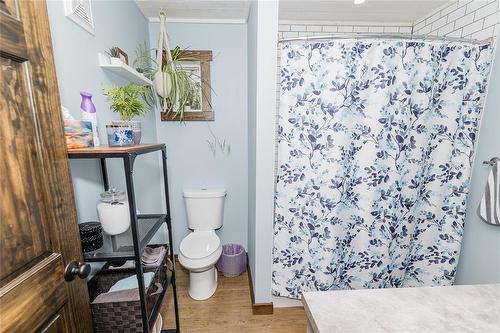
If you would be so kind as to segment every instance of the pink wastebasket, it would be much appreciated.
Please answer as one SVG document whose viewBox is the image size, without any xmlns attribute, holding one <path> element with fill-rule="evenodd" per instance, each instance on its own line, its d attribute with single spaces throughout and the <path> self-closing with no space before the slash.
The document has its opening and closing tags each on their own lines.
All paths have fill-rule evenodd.
<svg viewBox="0 0 500 333">
<path fill-rule="evenodd" d="M 219 271 L 223 273 L 224 276 L 233 277 L 238 276 L 246 270 L 247 259 L 246 254 L 244 247 L 238 244 L 230 244 L 232 243 L 223 245 L 222 254 L 217 263 L 216 266 Z"/>
</svg>

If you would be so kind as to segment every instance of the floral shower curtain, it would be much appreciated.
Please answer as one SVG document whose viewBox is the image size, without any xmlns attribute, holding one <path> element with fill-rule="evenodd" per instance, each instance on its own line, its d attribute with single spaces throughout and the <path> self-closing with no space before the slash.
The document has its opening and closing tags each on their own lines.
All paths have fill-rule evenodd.
<svg viewBox="0 0 500 333">
<path fill-rule="evenodd" d="M 300 292 L 322 290 L 447 285 L 453 282 L 460 250 L 473 155 L 492 57 L 491 46 L 461 43 L 393 40 L 333 40 L 324 42 L 287 42 L 281 44 L 280 98 L 278 136 L 278 156 L 274 234 L 273 295 L 300 298 Z"/>
</svg>

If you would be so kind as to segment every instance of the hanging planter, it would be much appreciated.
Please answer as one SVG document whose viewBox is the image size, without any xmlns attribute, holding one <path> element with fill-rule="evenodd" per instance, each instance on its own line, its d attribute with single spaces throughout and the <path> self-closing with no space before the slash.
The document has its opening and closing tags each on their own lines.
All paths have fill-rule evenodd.
<svg viewBox="0 0 500 333">
<path fill-rule="evenodd" d="M 167 36 L 166 37 L 165 24 L 166 15 L 163 11 L 159 13 L 160 25 L 160 31 L 156 56 L 157 70 L 153 78 L 153 84 L 156 92 L 163 100 L 163 110 L 166 111 L 167 104 L 166 99 L 170 96 L 172 89 L 172 78 L 170 74 L 172 70 L 173 62 Z"/>
<path fill-rule="evenodd" d="M 165 25 L 166 15 L 164 11 L 159 12 L 160 29 L 158 43 L 154 57 L 151 57 L 151 50 L 147 47 L 146 43 L 140 44 L 136 50 L 136 58 L 134 61 L 134 66 L 138 72 L 142 73 L 154 83 L 150 86 L 145 86 L 143 93 L 143 100 L 149 107 L 154 108 L 159 107 L 163 114 L 168 114 L 169 120 L 175 119 L 181 122 L 185 120 L 184 115 L 192 103 L 193 97 L 200 93 L 200 84 L 208 89 L 202 89 L 202 93 L 206 97 L 212 90 L 209 80 L 204 80 L 202 76 L 191 73 L 184 68 L 185 63 L 191 61 L 201 61 L 192 55 L 197 52 L 182 50 L 178 45 L 171 51 L 169 44 Z M 214 155 L 218 149 L 224 154 L 230 155 L 230 145 L 225 139 L 221 139 L 215 135 L 207 122 L 212 137 L 207 141 Z M 207 97 L 208 103 L 210 103 L 210 98 Z M 209 109 L 212 110 L 211 103 Z"/>
<path fill-rule="evenodd" d="M 155 58 L 149 57 L 149 50 L 140 47 L 138 51 L 139 55 L 138 58 L 141 72 L 146 73 L 151 72 L 150 76 L 153 83 L 152 89 L 154 93 L 154 99 L 147 95 L 145 99 L 151 107 L 160 104 L 162 112 L 172 114 L 176 119 L 183 120 L 184 113 L 191 100 L 193 95 L 197 93 L 199 88 L 196 82 L 191 75 L 182 66 L 183 61 L 195 60 L 185 56 L 183 51 L 178 46 L 171 50 L 166 32 L 165 21 L 166 15 L 163 11 L 159 13 L 160 29 L 157 49 Z M 152 71 L 148 70 L 148 64 L 151 59 L 155 66 Z M 149 96 L 151 91 L 145 91 Z"/>
</svg>

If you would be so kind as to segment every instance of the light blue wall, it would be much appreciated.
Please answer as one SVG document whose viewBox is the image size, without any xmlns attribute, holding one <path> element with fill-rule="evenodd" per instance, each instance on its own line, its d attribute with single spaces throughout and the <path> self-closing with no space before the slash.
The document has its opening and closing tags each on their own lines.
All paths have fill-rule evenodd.
<svg viewBox="0 0 500 333">
<path fill-rule="evenodd" d="M 462 242 L 462 249 L 457 271 L 456 284 L 500 283 L 500 227 L 485 224 L 479 216 L 477 210 L 483 194 L 490 167 L 482 164 L 483 160 L 488 160 L 495 156 L 500 158 L 500 48 L 497 47 L 486 104 L 484 111 L 471 181 L 471 185 L 468 200 L 464 236 Z"/>
<path fill-rule="evenodd" d="M 128 53 L 130 64 L 134 58 L 134 50 L 138 44 L 149 39 L 147 22 L 133 0 L 129 1 L 92 1 L 95 30 L 95 36 L 89 33 L 64 16 L 63 1 L 51 1 L 47 3 L 58 82 L 62 104 L 69 109 L 75 118 L 80 118 L 79 104 L 81 100 L 79 92 L 83 90 L 90 92 L 94 95 L 93 100 L 97 110 L 101 143 L 106 143 L 105 126 L 113 120 L 119 119 L 119 115 L 111 112 L 109 106 L 101 92 L 104 84 L 124 85 L 126 81 L 115 75 L 104 71 L 99 67 L 97 54 L 106 50 L 113 46 L 118 46 Z M 96 218 L 96 206 L 102 186 L 98 164 L 93 160 L 71 160 L 71 169 L 78 214 L 80 222 Z M 160 188 L 161 176 L 158 156 L 151 155 L 137 157 L 134 178 L 136 189 L 136 198 L 138 209 L 143 213 L 159 213 L 162 208 L 162 198 Z M 108 162 L 110 184 L 125 190 L 123 167 L 119 161 Z M 155 114 L 152 112 L 137 120 L 143 120 L 143 142 L 156 142 Z"/>
<path fill-rule="evenodd" d="M 215 134 L 227 140 L 231 146 L 231 152 L 229 156 L 221 154 L 219 150 L 214 157 L 206 140 L 211 139 L 207 123 L 203 121 L 191 122 L 157 122 L 158 141 L 166 143 L 168 152 L 169 181 L 175 251 L 177 252 L 180 242 L 189 232 L 187 227 L 185 207 L 182 195 L 183 188 L 222 187 L 227 189 L 223 226 L 217 233 L 223 243 L 235 242 L 247 247 L 247 233 L 248 169 L 247 160 L 248 156 L 247 121 L 247 33 L 245 24 L 200 24 L 172 23 L 166 25 L 171 48 L 177 45 L 184 49 L 199 50 L 212 50 L 213 58 L 211 65 L 212 106 L 215 113 L 215 121 L 209 123 Z M 150 44 L 156 47 L 159 31 L 159 23 L 149 23 Z"/>
<path fill-rule="evenodd" d="M 256 168 L 256 100 L 257 96 L 256 92 L 257 84 L 257 11 L 258 2 L 251 3 L 250 11 L 247 23 L 247 45 L 248 60 L 247 64 L 248 72 L 248 136 L 249 143 L 248 152 L 249 191 L 248 204 L 248 255 L 250 271 L 255 275 L 257 262 L 256 257 L 256 238 L 255 204 L 256 194 Z M 255 279 L 253 275 L 252 283 L 255 292 Z"/>
</svg>

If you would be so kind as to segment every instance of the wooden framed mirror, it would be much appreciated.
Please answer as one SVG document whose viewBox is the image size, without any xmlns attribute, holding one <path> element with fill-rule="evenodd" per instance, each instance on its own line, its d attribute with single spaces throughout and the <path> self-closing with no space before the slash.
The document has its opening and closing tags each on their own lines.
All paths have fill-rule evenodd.
<svg viewBox="0 0 500 333">
<path fill-rule="evenodd" d="M 194 96 L 187 108 L 182 117 L 182 121 L 214 121 L 214 113 L 212 109 L 211 98 L 210 63 L 212 60 L 212 51 L 208 50 L 182 50 L 179 57 L 186 60 L 178 61 L 183 70 L 190 72 L 190 76 L 199 87 L 199 93 Z M 161 112 L 161 121 L 178 121 L 180 120 L 176 113 L 166 111 L 168 112 Z"/>
</svg>

